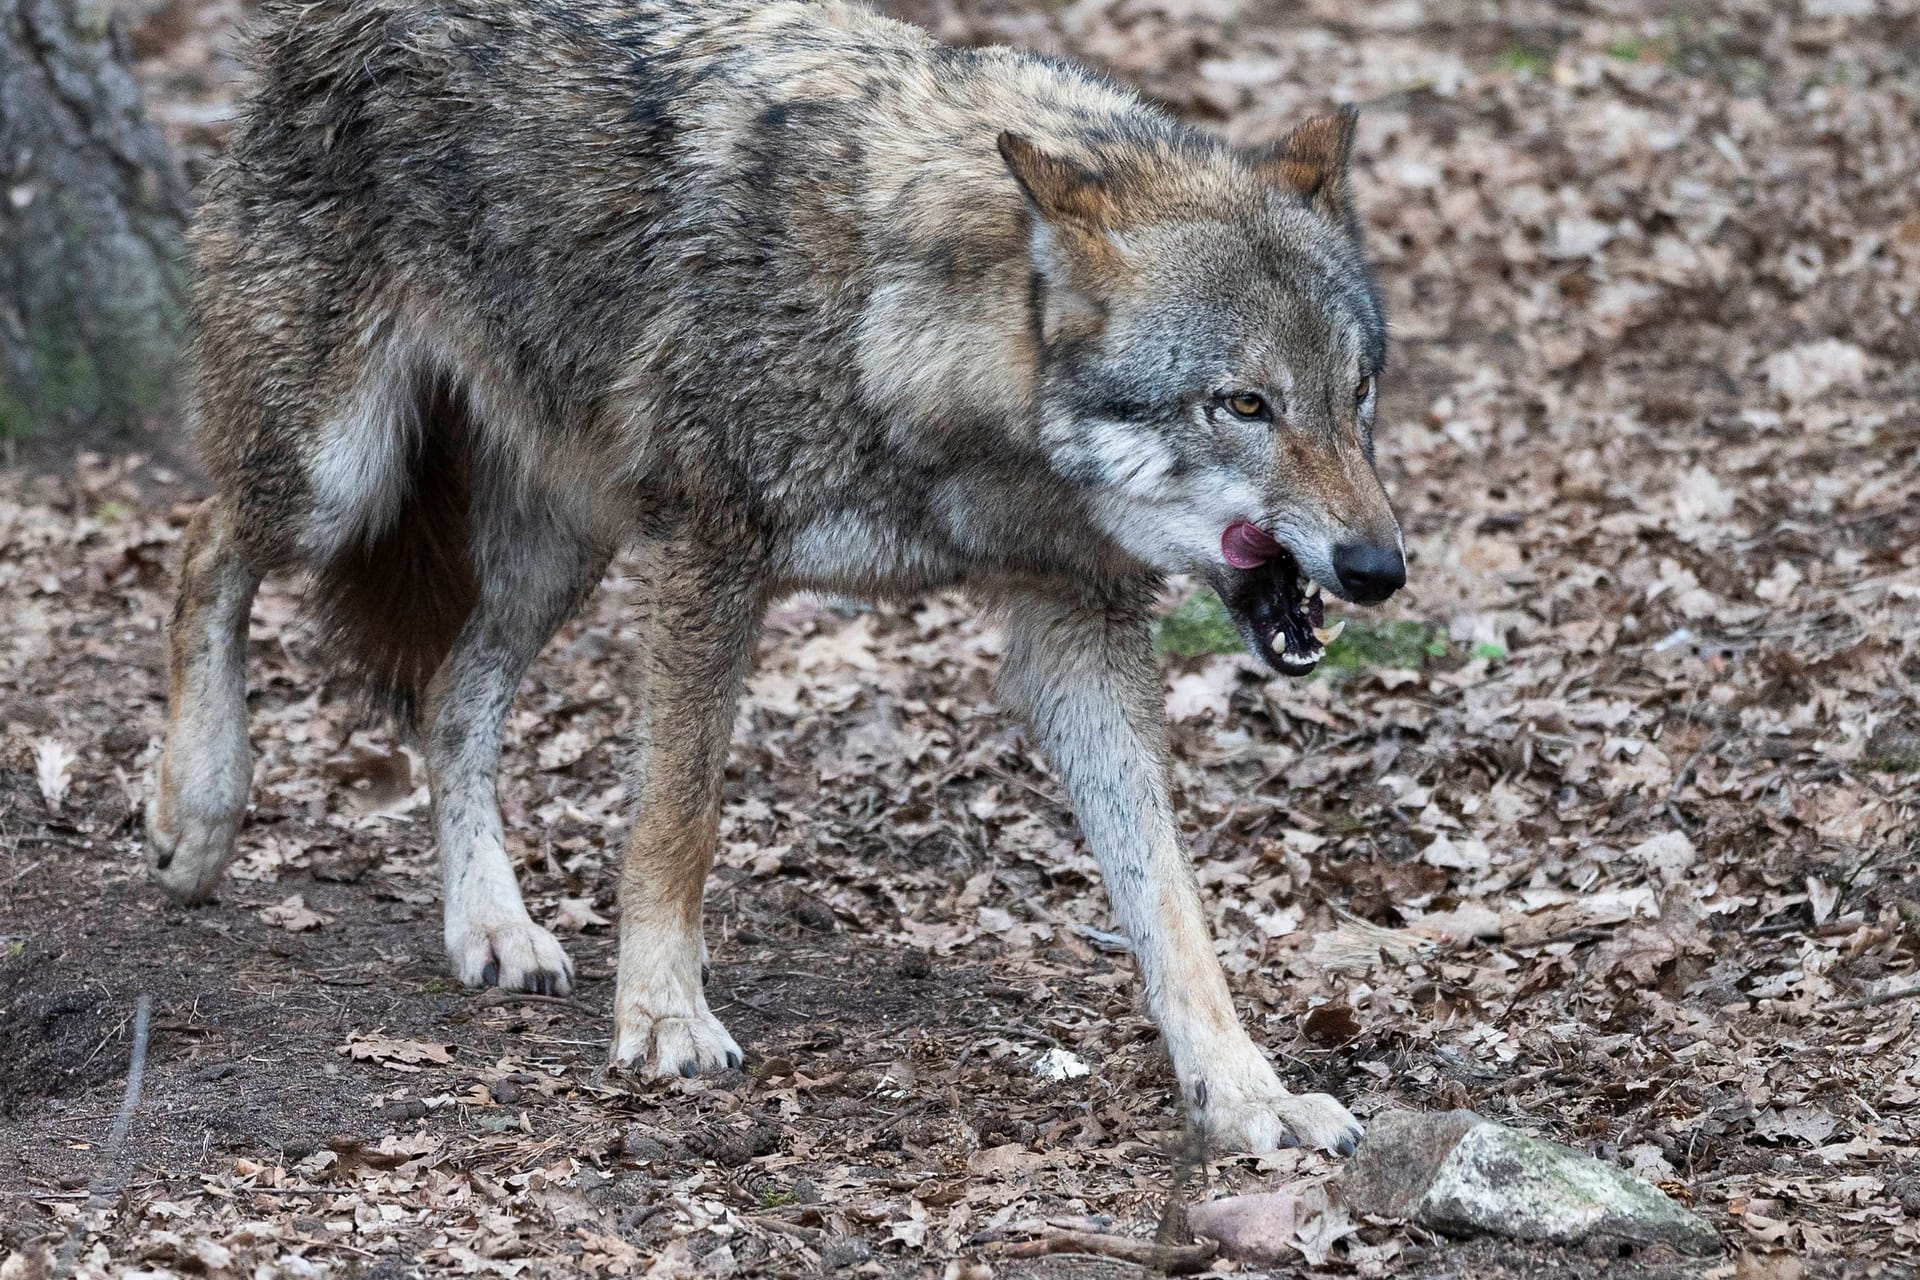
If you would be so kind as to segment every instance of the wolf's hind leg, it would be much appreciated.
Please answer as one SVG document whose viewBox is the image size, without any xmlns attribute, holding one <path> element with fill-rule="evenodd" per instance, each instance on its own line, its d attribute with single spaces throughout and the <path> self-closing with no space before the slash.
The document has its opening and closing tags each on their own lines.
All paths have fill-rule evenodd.
<svg viewBox="0 0 1920 1280">
<path fill-rule="evenodd" d="M 717 838 L 721 784 L 738 698 L 748 673 L 765 597 L 741 535 L 677 539 L 650 547 L 642 677 L 636 709 L 636 822 L 624 858 L 620 889 L 622 913 L 612 1061 L 656 1076 L 685 1075 L 739 1065 L 742 1051 L 708 1007 L 703 990 L 702 897 Z M 706 550 L 726 547 L 724 557 Z"/>
<path fill-rule="evenodd" d="M 423 734 L 443 876 L 445 943 L 456 977 L 467 986 L 491 986 L 554 995 L 572 992 L 572 963 L 551 933 L 530 920 L 505 845 L 495 786 L 503 724 L 518 686 L 535 657 L 596 584 L 609 557 L 569 513 L 509 483 L 475 487 L 473 552 L 479 599 L 427 690 Z"/>
<path fill-rule="evenodd" d="M 168 636 L 169 696 L 165 744 L 156 769 L 146 816 L 149 869 L 172 895 L 189 903 L 209 897 L 230 859 L 247 802 L 252 770 L 246 723 L 245 649 L 250 605 L 261 575 L 242 550 L 235 506 L 223 496 L 208 499 L 194 515 L 184 536 L 177 594 Z"/>
</svg>

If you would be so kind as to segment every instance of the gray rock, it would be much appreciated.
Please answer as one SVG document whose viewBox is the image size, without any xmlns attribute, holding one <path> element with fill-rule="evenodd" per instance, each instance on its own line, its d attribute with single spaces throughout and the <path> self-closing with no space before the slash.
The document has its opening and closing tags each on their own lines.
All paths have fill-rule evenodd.
<svg viewBox="0 0 1920 1280">
<path fill-rule="evenodd" d="M 649 1164 L 664 1162 L 669 1156 L 664 1145 L 641 1129 L 636 1127 L 630 1129 L 623 1135 L 620 1145 L 620 1153 L 628 1159 Z"/>
<path fill-rule="evenodd" d="M 856 1266 L 867 1261 L 871 1256 L 871 1250 L 865 1242 L 852 1238 L 838 1238 L 828 1242 L 820 1251 L 821 1271 L 828 1273 Z"/>
<path fill-rule="evenodd" d="M 1449 1234 L 1487 1234 L 1560 1243 L 1597 1242 L 1666 1245 L 1690 1255 L 1717 1253 L 1721 1245 L 1713 1229 L 1648 1183 L 1608 1163 L 1488 1121 L 1468 1110 L 1440 1114 L 1394 1113 L 1372 1119 L 1366 1137 L 1335 1184 L 1350 1210 L 1375 1216 L 1408 1219 Z"/>
</svg>

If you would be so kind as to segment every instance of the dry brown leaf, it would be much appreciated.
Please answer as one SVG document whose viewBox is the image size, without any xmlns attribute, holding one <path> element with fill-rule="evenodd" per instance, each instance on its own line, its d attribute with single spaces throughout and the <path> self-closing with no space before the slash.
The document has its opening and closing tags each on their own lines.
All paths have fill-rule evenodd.
<svg viewBox="0 0 1920 1280">
<path fill-rule="evenodd" d="M 366 1034 L 355 1032 L 350 1034 L 346 1044 L 336 1050 L 356 1061 L 372 1061 L 393 1070 L 416 1074 L 426 1065 L 445 1065 L 451 1062 L 453 1046 L 448 1044 L 385 1037 L 378 1033 Z"/>
</svg>

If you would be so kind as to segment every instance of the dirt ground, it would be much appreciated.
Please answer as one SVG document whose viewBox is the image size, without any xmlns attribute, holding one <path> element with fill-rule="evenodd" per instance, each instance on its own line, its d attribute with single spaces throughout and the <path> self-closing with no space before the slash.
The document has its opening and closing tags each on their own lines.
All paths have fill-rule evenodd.
<svg viewBox="0 0 1920 1280">
<path fill-rule="evenodd" d="M 1282 1275 L 1770 1278 L 1914 1274 L 1920 1247 L 1920 697 L 1920 12 L 1905 1 L 1277 4 L 1246 0 L 1080 0 L 1067 6 L 925 0 L 906 9 L 953 41 L 1008 40 L 1091 58 L 1187 115 L 1254 143 L 1336 99 L 1364 106 L 1355 184 L 1395 324 L 1380 447 L 1413 557 L 1410 590 L 1352 624 L 1324 675 L 1287 683 L 1214 648 L 1202 605 L 1184 604 L 1164 635 L 1182 812 L 1241 1009 L 1294 1088 L 1335 1092 L 1359 1114 L 1462 1106 L 1633 1168 L 1712 1221 L 1728 1252 L 1706 1262 L 1442 1239 L 1319 1203 Z M 0 1250 L 9 1280 L 69 1244 L 83 1271 L 273 1276 L 412 1274 L 1122 1276 L 1139 1267 L 1071 1254 L 1023 1260 L 1020 1247 L 1072 1228 L 1151 1236 L 1169 1201 L 1270 1186 L 1313 1197 L 1340 1164 L 1315 1152 L 1183 1163 L 1167 1070 L 1060 788 L 992 703 L 998 636 L 958 597 L 897 610 L 797 599 L 775 616 L 729 768 L 723 858 L 708 895 L 713 1005 L 750 1054 L 745 1071 L 658 1085 L 606 1073 L 628 646 L 619 571 L 537 667 L 512 717 L 502 798 L 535 918 L 559 925 L 583 979 L 566 1001 L 459 990 L 444 969 L 422 771 L 313 666 L 294 583 L 270 583 L 256 605 L 250 652 L 256 807 L 218 901 L 184 911 L 144 884 L 137 825 L 162 705 L 160 632 L 171 554 L 199 488 L 165 422 L 129 453 L 0 472 Z M 196 176 L 221 144 L 233 2 L 165 0 L 128 7 L 153 107 Z M 113 1142 L 142 994 L 152 1001 L 143 1096 L 117 1161 Z M 1034 1070 L 1056 1048 L 1092 1069 L 1059 1081 Z"/>
</svg>

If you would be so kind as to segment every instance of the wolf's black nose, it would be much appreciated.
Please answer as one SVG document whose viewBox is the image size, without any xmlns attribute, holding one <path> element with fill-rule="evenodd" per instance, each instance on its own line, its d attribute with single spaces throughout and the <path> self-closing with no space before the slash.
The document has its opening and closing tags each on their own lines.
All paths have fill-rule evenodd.
<svg viewBox="0 0 1920 1280">
<path fill-rule="evenodd" d="M 1405 560 L 1397 547 L 1353 542 L 1336 545 L 1333 555 L 1333 563 L 1344 594 L 1359 604 L 1374 604 L 1385 600 L 1405 584 Z"/>
</svg>

